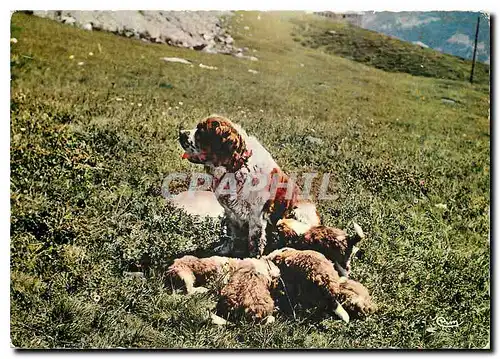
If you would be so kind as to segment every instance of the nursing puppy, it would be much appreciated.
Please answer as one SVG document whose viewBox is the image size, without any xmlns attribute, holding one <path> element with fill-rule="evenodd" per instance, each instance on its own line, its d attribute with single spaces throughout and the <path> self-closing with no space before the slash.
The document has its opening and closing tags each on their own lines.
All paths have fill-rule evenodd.
<svg viewBox="0 0 500 359">
<path fill-rule="evenodd" d="M 174 260 L 173 264 L 169 266 L 166 272 L 167 279 L 170 280 L 175 287 L 184 287 L 186 294 L 204 293 L 208 291 L 205 285 L 210 285 L 219 290 L 220 290 L 227 281 L 229 277 L 240 265 L 241 260 L 236 258 L 232 258 L 216 256 L 205 258 L 199 258 L 191 255 L 187 255 Z"/>
<path fill-rule="evenodd" d="M 188 294 L 204 293 L 210 290 L 203 285 L 210 286 L 219 297 L 217 305 L 217 312 L 225 318 L 243 316 L 251 320 L 273 322 L 274 301 L 270 291 L 276 286 L 280 273 L 279 269 L 271 262 L 265 259 L 257 259 L 253 258 L 241 259 L 215 256 L 207 258 L 199 258 L 191 256 L 185 256 L 174 261 L 167 271 L 168 278 L 184 286 Z"/>
<path fill-rule="evenodd" d="M 317 226 L 311 227 L 293 219 L 285 219 L 278 221 L 277 226 L 279 235 L 285 247 L 291 247 L 296 249 L 313 250 L 321 253 L 328 259 L 333 262 L 338 273 L 342 276 L 348 277 L 350 272 L 350 264 L 352 256 L 357 252 L 358 248 L 356 245 L 365 236 L 360 226 L 354 223 L 355 235 L 349 236 L 342 230 L 337 228 L 324 226 Z"/>
<path fill-rule="evenodd" d="M 279 276 L 279 269 L 271 262 L 253 259 L 245 259 L 237 270 L 233 273 L 228 282 L 222 289 L 220 293 L 220 298 L 217 305 L 217 312 L 225 318 L 233 318 L 244 317 L 249 320 L 269 323 L 274 321 L 273 313 L 275 309 L 274 300 L 272 296 L 271 291 L 276 288 Z"/>
<path fill-rule="evenodd" d="M 367 290 L 361 283 L 339 276 L 332 263 L 323 254 L 310 250 L 298 250 L 291 248 L 283 248 L 274 251 L 264 257 L 273 262 L 279 268 L 289 296 L 292 300 L 305 306 L 322 308 L 332 311 L 344 321 L 349 322 L 351 316 L 363 316 L 373 312 L 376 308 Z"/>
</svg>

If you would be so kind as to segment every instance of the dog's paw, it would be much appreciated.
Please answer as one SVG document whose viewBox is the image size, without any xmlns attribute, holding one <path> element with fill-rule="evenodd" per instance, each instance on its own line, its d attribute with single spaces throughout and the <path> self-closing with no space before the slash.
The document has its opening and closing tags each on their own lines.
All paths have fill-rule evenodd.
<svg viewBox="0 0 500 359">
<path fill-rule="evenodd" d="M 349 315 L 345 310 L 341 304 L 337 302 L 337 305 L 334 311 L 335 314 L 346 323 L 349 323 L 350 319 Z"/>
<path fill-rule="evenodd" d="M 208 292 L 209 290 L 209 289 L 205 287 L 199 286 L 200 287 L 196 287 L 192 288 L 188 294 L 190 295 L 199 294 L 203 294 Z"/>
<path fill-rule="evenodd" d="M 233 248 L 233 244 L 232 240 L 226 240 L 228 241 L 224 241 L 221 245 L 217 246 L 214 248 L 214 252 L 218 254 L 223 256 L 228 255 L 232 252 Z"/>
<path fill-rule="evenodd" d="M 340 264 L 338 262 L 334 262 L 334 267 L 338 273 L 340 277 L 349 277 L 350 271 L 350 265 L 348 264 L 344 267 Z"/>
<path fill-rule="evenodd" d="M 276 319 L 275 318 L 275 317 L 271 315 L 267 317 L 266 317 L 264 321 L 264 324 L 270 324 L 274 323 Z"/>
<path fill-rule="evenodd" d="M 253 248 L 251 248 L 250 250 L 249 248 L 248 256 L 251 258 L 259 258 L 261 257 L 259 251 Z"/>
<path fill-rule="evenodd" d="M 357 223 L 353 222 L 353 226 L 356 233 L 360 240 L 366 237 L 362 229 Z"/>
<path fill-rule="evenodd" d="M 210 315 L 211 323 L 215 325 L 226 325 L 229 323 L 225 319 L 215 314 L 211 313 Z"/>
</svg>

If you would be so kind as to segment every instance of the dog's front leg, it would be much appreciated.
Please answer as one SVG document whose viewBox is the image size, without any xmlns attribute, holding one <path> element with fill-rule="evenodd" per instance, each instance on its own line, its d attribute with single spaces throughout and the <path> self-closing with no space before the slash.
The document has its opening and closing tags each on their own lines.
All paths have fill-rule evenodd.
<svg viewBox="0 0 500 359">
<path fill-rule="evenodd" d="M 250 256 L 259 258 L 263 255 L 267 242 L 266 233 L 267 221 L 262 213 L 260 213 L 251 217 L 249 223 L 249 252 Z"/>
<path fill-rule="evenodd" d="M 237 231 L 237 227 L 234 220 L 232 220 L 226 216 L 222 218 L 221 225 L 221 229 L 220 244 L 214 248 L 215 252 L 220 255 L 229 255 L 233 251 L 234 245 L 234 241 L 236 237 Z"/>
</svg>

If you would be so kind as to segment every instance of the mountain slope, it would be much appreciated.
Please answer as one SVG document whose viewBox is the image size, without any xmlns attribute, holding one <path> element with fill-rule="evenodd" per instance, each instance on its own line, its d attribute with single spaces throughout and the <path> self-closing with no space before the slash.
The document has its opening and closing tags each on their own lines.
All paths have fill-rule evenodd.
<svg viewBox="0 0 500 359">
<path fill-rule="evenodd" d="M 413 75 L 465 81 L 469 80 L 472 62 L 453 56 L 419 46 L 372 31 L 360 28 L 347 23 L 327 21 L 316 21 L 313 26 L 309 20 L 297 21 L 297 27 L 295 40 L 306 46 L 317 49 L 319 48 L 329 53 L 337 55 L 387 71 L 394 72 L 405 72 Z M 489 65 L 477 63 L 475 68 L 474 79 L 477 83 L 489 84 Z"/>
<path fill-rule="evenodd" d="M 362 27 L 396 37 L 409 42 L 420 42 L 438 51 L 471 60 L 472 59 L 477 17 L 481 17 L 478 38 L 478 45 L 477 60 L 489 64 L 490 58 L 490 28 L 488 15 L 472 12 L 448 11 L 430 11 L 428 12 L 385 12 L 367 13 L 363 15 Z"/>
</svg>

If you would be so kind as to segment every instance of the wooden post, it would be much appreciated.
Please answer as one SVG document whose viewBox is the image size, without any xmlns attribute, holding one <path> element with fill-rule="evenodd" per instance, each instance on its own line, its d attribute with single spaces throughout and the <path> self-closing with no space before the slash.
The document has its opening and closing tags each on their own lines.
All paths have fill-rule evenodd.
<svg viewBox="0 0 500 359">
<path fill-rule="evenodd" d="M 472 85 L 473 81 L 473 78 L 475 65 L 476 59 L 477 45 L 479 29 L 480 20 L 480 16 L 478 16 L 476 30 L 475 36 L 475 40 L 473 54 L 472 65 L 470 77 L 470 82 Z"/>
</svg>

